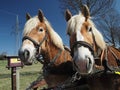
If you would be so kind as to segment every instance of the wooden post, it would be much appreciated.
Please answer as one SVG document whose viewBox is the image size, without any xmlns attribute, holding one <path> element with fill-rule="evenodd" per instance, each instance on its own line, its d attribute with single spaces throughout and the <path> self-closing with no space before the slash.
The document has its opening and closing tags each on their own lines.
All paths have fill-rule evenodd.
<svg viewBox="0 0 120 90">
<path fill-rule="evenodd" d="M 17 86 L 16 90 L 19 90 L 20 88 L 20 81 L 19 78 L 20 80 L 20 76 L 19 73 L 20 75 L 19 71 L 20 67 L 16 67 L 16 86 Z"/>
<path fill-rule="evenodd" d="M 12 67 L 11 70 L 11 78 L 12 90 L 16 90 L 16 67 Z"/>
<path fill-rule="evenodd" d="M 6 56 L 7 60 L 8 58 L 8 63 L 7 68 L 10 69 L 11 67 L 11 82 L 12 90 L 19 90 L 19 72 L 18 67 L 23 67 L 23 64 L 20 60 L 18 56 Z"/>
</svg>

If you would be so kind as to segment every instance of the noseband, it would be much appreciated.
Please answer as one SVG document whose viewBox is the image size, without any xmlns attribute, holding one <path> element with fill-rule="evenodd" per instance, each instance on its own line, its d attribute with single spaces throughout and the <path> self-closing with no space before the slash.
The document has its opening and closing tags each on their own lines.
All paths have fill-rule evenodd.
<svg viewBox="0 0 120 90">
<path fill-rule="evenodd" d="M 74 48 L 78 48 L 83 46 L 89 49 L 92 53 L 94 56 L 94 51 L 92 46 L 88 43 L 84 41 L 78 41 L 74 42 L 74 43 L 71 49 L 71 55 L 74 56 Z"/>
<path fill-rule="evenodd" d="M 89 44 L 90 43 L 88 43 L 84 41 L 75 41 L 73 45 L 72 44 L 71 53 L 72 58 L 74 55 L 74 48 L 78 48 L 83 46 L 87 48 L 91 51 L 91 52 L 94 57 L 94 46 Z M 96 45 L 96 42 L 95 37 L 92 31 L 91 31 L 94 44 Z"/>
</svg>

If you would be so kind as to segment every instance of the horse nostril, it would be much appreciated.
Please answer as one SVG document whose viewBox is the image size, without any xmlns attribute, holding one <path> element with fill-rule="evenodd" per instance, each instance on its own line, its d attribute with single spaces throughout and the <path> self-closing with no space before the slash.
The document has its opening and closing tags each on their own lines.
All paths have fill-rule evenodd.
<svg viewBox="0 0 120 90">
<path fill-rule="evenodd" d="M 25 60 L 27 60 L 29 58 L 30 54 L 28 50 L 24 50 L 24 54 L 23 52 Z"/>
<path fill-rule="evenodd" d="M 87 58 L 87 63 L 86 68 L 89 70 L 92 63 L 91 59 L 88 57 Z"/>
<path fill-rule="evenodd" d="M 88 58 L 89 60 L 89 64 L 93 63 L 92 62 L 90 58 Z"/>
<path fill-rule="evenodd" d="M 24 61 L 28 60 L 29 56 L 30 56 L 30 52 L 27 50 L 21 51 L 23 50 L 19 50 L 18 54 L 21 60 Z"/>
</svg>

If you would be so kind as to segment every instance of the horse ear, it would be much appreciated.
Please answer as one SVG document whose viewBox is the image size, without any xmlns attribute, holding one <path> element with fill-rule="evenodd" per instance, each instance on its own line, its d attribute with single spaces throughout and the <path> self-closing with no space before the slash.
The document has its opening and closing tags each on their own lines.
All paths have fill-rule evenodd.
<svg viewBox="0 0 120 90">
<path fill-rule="evenodd" d="M 65 13 L 65 18 L 67 22 L 72 16 L 71 12 L 67 9 Z"/>
<path fill-rule="evenodd" d="M 87 22 L 87 20 L 90 16 L 89 7 L 88 9 L 87 5 L 83 5 L 82 10 L 82 14 L 85 16 L 86 20 Z"/>
<path fill-rule="evenodd" d="M 26 20 L 29 20 L 31 17 L 29 13 L 26 13 Z"/>
<path fill-rule="evenodd" d="M 42 22 L 44 21 L 44 16 L 41 9 L 40 11 L 39 9 L 38 13 L 38 17 L 41 23 Z"/>
</svg>

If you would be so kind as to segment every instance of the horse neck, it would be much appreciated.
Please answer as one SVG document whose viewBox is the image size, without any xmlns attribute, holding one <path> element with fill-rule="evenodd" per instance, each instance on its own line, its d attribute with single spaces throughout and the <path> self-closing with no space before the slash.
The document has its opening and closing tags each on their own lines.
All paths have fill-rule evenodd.
<svg viewBox="0 0 120 90">
<path fill-rule="evenodd" d="M 71 61 L 71 57 L 68 51 L 67 50 L 63 50 L 60 49 L 56 46 L 49 40 L 45 42 L 46 44 L 46 48 L 44 52 L 44 56 L 43 56 L 46 63 L 48 63 L 52 61 L 55 56 L 59 53 L 60 53 L 56 60 L 55 60 L 54 64 L 58 65 L 66 61 Z M 59 51 L 61 50 L 61 52 Z"/>
</svg>

